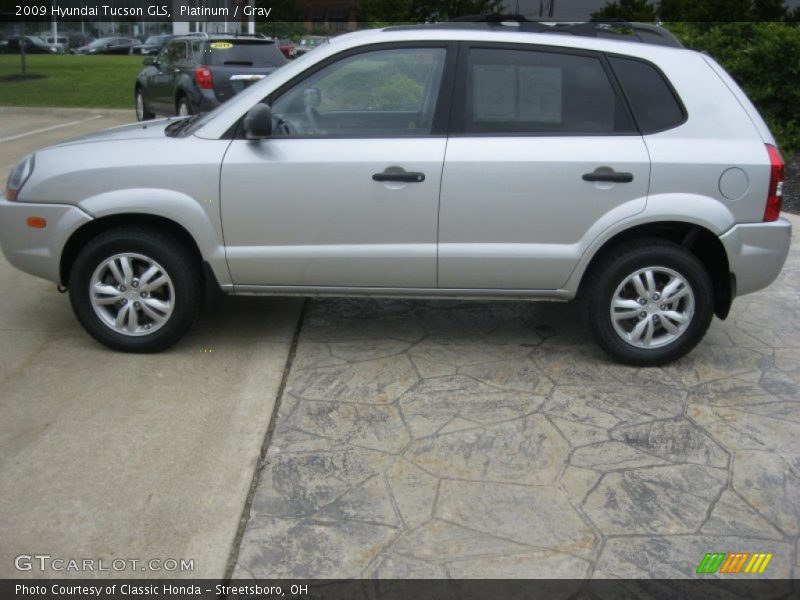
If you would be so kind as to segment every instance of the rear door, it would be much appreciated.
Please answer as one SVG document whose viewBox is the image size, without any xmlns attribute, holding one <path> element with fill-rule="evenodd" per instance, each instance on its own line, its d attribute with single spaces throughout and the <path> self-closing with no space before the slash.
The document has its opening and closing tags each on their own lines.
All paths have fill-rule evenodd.
<svg viewBox="0 0 800 600">
<path fill-rule="evenodd" d="M 593 226 L 601 220 L 609 224 L 641 212 L 646 205 L 650 167 L 647 149 L 635 126 L 604 57 L 596 53 L 530 45 L 464 44 L 460 53 L 454 110 L 443 173 L 439 234 L 438 284 L 440 288 L 509 289 L 560 289 L 594 234 Z"/>
</svg>

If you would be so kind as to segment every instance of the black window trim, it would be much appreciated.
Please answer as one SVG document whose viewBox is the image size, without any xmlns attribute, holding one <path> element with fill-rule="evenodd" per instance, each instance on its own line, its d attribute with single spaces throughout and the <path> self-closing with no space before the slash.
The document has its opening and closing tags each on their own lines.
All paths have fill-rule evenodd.
<svg viewBox="0 0 800 600">
<path fill-rule="evenodd" d="M 281 136 L 273 139 L 288 140 L 334 139 L 411 139 L 446 138 L 448 134 L 451 102 L 455 86 L 455 71 L 459 48 L 459 42 L 440 40 L 417 40 L 405 42 L 389 42 L 369 44 L 342 51 L 308 68 L 272 92 L 260 101 L 272 105 L 279 96 L 332 64 L 351 57 L 377 51 L 396 49 L 425 49 L 440 48 L 446 51 L 444 64 L 436 106 L 430 132 L 398 136 L 385 134 L 365 135 L 334 134 L 299 136 Z M 238 121 L 222 138 L 227 138 L 230 131 L 232 139 L 245 139 L 243 128 L 244 114 Z"/>
<path fill-rule="evenodd" d="M 683 125 L 687 122 L 689 117 L 688 112 L 680 96 L 669 79 L 660 67 L 648 60 L 639 57 L 617 53 L 610 52 L 606 52 L 605 55 L 608 66 L 615 82 L 619 88 L 627 106 L 632 119 L 641 136 L 650 135 L 674 129 Z M 650 130 L 645 131 L 638 122 L 632 109 L 632 105 L 629 99 L 625 93 L 624 88 L 619 80 L 611 62 L 609 58 L 616 58 L 640 62 L 653 69 L 663 81 L 676 102 L 682 114 L 682 120 L 668 127 Z"/>
<path fill-rule="evenodd" d="M 450 137 L 469 138 L 490 137 L 494 138 L 511 137 L 606 137 L 637 136 L 641 135 L 630 106 L 604 52 L 585 49 L 536 44 L 493 42 L 465 41 L 460 43 L 459 60 L 456 68 L 454 100 L 452 104 L 449 133 Z M 585 132 L 576 131 L 560 132 L 556 131 L 544 132 L 466 132 L 467 70 L 469 52 L 474 49 L 509 50 L 539 52 L 595 58 L 599 60 L 614 91 L 634 128 L 628 131 L 599 132 L 595 131 Z"/>
</svg>

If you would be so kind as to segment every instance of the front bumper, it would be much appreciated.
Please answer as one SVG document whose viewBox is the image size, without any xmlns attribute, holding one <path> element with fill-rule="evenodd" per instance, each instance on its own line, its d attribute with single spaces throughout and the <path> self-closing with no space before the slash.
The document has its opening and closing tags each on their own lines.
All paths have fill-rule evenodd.
<svg viewBox="0 0 800 600">
<path fill-rule="evenodd" d="M 18 201 L 8 201 L 4 196 L 0 196 L 0 246 L 9 263 L 20 270 L 60 284 L 60 260 L 65 245 L 70 236 L 82 225 L 92 220 L 92 217 L 77 207 L 69 205 L 30 203 Z M 39 229 L 29 227 L 25 222 L 31 216 L 46 218 L 46 227 Z"/>
<path fill-rule="evenodd" d="M 731 273 L 735 274 L 736 286 L 735 294 L 739 296 L 759 290 L 768 286 L 777 278 L 786 260 L 790 248 L 792 227 L 788 220 L 782 218 L 774 222 L 737 225 L 719 237 L 727 253 Z"/>
</svg>

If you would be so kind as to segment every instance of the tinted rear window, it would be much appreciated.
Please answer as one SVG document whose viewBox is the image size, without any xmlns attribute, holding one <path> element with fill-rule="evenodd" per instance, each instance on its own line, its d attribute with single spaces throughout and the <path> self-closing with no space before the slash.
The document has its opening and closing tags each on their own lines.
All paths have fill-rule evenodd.
<svg viewBox="0 0 800 600">
<path fill-rule="evenodd" d="M 643 61 L 610 56 L 611 63 L 630 104 L 638 124 L 643 133 L 652 133 L 672 128 L 682 123 L 685 117 L 683 109 L 675 95 L 661 73 L 653 66 Z"/>
<path fill-rule="evenodd" d="M 599 59 L 595 57 L 533 50 L 501 49 L 472 49 L 467 60 L 466 118 L 465 132 L 472 133 L 602 134 L 634 131 L 621 100 L 615 92 Z"/>
<path fill-rule="evenodd" d="M 207 57 L 204 63 L 213 66 L 226 66 L 277 67 L 285 64 L 286 60 L 276 44 L 270 41 L 218 40 L 208 42 L 206 51 Z"/>
</svg>

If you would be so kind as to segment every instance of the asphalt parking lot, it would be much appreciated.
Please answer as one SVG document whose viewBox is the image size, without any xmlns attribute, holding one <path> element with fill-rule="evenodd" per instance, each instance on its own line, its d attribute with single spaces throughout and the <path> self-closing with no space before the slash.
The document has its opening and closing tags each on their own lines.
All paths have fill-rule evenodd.
<svg viewBox="0 0 800 600">
<path fill-rule="evenodd" d="M 236 578 L 451 577 L 691 577 L 706 552 L 766 552 L 774 555 L 762 577 L 797 577 L 800 573 L 800 274 L 798 235 L 782 277 L 767 290 L 737 300 L 728 321 L 715 320 L 704 342 L 690 355 L 663 369 L 634 369 L 613 364 L 592 343 L 576 305 L 549 303 L 328 299 L 309 300 L 300 324 L 302 300 L 229 298 L 172 351 L 154 356 L 121 355 L 105 350 L 86 336 L 53 286 L 16 271 L 0 260 L 0 477 L 6 490 L 0 498 L 0 577 L 22 576 L 12 566 L 16 554 L 40 552 L 63 556 L 194 558 L 195 576 L 222 577 L 229 562 Z M 24 127 L 22 112 L 0 108 L 0 164 L 10 168 L 20 155 L 41 145 L 129 119 L 128 114 L 114 114 L 4 142 L 4 138 L 101 114 L 62 112 Z M 274 406 L 278 411 L 264 459 L 259 456 Z M 246 503 L 244 530 L 236 533 Z"/>
</svg>

